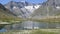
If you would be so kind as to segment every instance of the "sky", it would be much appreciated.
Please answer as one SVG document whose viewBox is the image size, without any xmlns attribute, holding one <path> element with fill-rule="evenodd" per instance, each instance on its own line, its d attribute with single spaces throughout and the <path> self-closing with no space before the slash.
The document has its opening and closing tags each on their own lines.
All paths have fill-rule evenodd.
<svg viewBox="0 0 60 34">
<path fill-rule="evenodd" d="M 41 3 L 47 1 L 45 0 L 0 0 L 1 5 L 2 4 L 5 4 L 11 1 L 17 1 L 15 2 L 26 1 L 32 3 Z"/>
</svg>

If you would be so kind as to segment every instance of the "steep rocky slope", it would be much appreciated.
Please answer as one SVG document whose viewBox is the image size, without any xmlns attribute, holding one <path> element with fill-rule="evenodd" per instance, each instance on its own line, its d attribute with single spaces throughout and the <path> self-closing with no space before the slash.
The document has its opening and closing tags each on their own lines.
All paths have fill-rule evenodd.
<svg viewBox="0 0 60 34">
<path fill-rule="evenodd" d="M 42 3 L 42 6 L 38 8 L 38 9 L 33 12 L 32 17 L 38 18 L 36 17 L 42 18 L 48 16 L 58 16 L 60 13 L 60 1 L 59 3 L 60 0 L 47 0 L 46 2 Z"/>
<path fill-rule="evenodd" d="M 16 15 L 11 12 L 9 11 L 11 10 L 6 9 L 1 3 L 0 5 L 0 21 L 4 22 L 8 22 L 13 21 L 18 19 L 20 18 L 16 17 Z"/>
<path fill-rule="evenodd" d="M 17 16 L 20 17 L 26 18 L 30 17 L 30 16 L 33 12 L 34 10 L 38 9 L 40 5 L 39 4 L 35 4 L 24 1 L 22 2 L 23 1 L 20 2 L 16 2 L 12 1 L 6 4 L 5 5 L 6 8 L 8 9 Z"/>
</svg>

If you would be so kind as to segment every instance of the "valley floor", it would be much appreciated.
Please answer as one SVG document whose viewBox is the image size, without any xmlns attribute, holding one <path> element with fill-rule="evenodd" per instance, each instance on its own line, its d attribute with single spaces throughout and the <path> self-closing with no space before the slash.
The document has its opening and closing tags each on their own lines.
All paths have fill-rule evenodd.
<svg viewBox="0 0 60 34">
<path fill-rule="evenodd" d="M 51 33 L 56 34 L 60 34 L 60 29 L 40 29 L 38 30 L 13 30 L 15 31 L 11 30 L 13 31 L 4 32 L 0 33 L 1 34 L 53 34 Z"/>
</svg>

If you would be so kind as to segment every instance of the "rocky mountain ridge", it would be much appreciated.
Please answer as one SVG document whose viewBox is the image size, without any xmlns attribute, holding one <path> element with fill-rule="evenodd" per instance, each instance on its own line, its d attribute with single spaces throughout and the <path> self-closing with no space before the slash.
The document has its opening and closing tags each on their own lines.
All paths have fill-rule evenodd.
<svg viewBox="0 0 60 34">
<path fill-rule="evenodd" d="M 28 19 L 33 12 L 35 10 L 39 8 L 39 6 L 40 6 L 42 5 L 30 3 L 25 1 L 23 2 L 16 2 L 12 1 L 7 4 L 5 4 L 5 7 L 15 14 L 17 15 L 15 16 L 26 18 L 28 17 Z"/>
<path fill-rule="evenodd" d="M 39 18 L 37 19 L 46 17 L 51 16 L 56 16 L 60 15 L 60 0 L 47 0 L 46 2 L 42 3 L 42 6 L 38 8 L 38 9 L 33 12 L 32 17 L 35 18 Z"/>
</svg>

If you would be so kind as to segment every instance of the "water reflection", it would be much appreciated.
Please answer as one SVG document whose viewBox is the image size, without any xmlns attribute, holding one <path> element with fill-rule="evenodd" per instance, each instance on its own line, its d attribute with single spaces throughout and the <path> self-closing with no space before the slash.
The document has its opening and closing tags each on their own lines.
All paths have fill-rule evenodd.
<svg viewBox="0 0 60 34">
<path fill-rule="evenodd" d="M 0 32 L 6 32 L 8 30 L 23 30 L 26 29 L 24 30 L 33 29 L 45 29 L 50 28 L 48 29 L 54 28 L 52 29 L 59 28 L 60 30 L 60 23 L 50 23 L 40 22 L 28 21 L 24 21 L 21 23 L 14 24 L 10 25 L 6 25 L 2 30 L 1 28 Z"/>
<path fill-rule="evenodd" d="M 3 29 L 0 30 L 0 32 L 6 32 L 7 30 L 3 28 Z"/>
<path fill-rule="evenodd" d="M 21 29 L 19 30 L 30 29 L 41 29 L 42 28 L 43 29 L 50 28 L 48 29 L 53 28 L 53 29 L 56 28 L 60 28 L 60 24 L 58 23 L 51 23 L 39 22 L 28 21 L 24 21 L 21 23 L 10 25 L 5 26 L 5 29 L 10 30 L 8 29 L 12 30 L 10 29 L 16 30 Z"/>
</svg>

